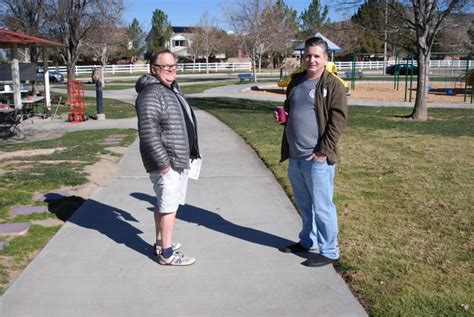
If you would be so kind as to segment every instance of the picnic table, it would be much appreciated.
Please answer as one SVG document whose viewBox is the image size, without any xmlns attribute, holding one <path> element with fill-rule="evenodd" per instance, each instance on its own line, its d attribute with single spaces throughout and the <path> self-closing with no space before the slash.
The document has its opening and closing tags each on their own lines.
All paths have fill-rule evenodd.
<svg viewBox="0 0 474 317">
<path fill-rule="evenodd" d="M 27 118 L 32 119 L 35 115 L 40 116 L 44 116 L 45 112 L 46 113 L 45 105 L 42 101 L 46 98 L 43 96 L 28 96 L 21 99 L 22 105 L 23 105 L 22 109 L 23 113 Z M 39 110 L 38 107 L 42 107 L 44 109 Z"/>
</svg>

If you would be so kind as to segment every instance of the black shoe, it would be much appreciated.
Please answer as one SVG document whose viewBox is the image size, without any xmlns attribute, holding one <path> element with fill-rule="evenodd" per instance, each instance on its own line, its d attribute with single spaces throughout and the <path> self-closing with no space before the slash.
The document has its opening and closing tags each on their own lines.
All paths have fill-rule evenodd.
<svg viewBox="0 0 474 317">
<path fill-rule="evenodd" d="M 297 243 L 290 245 L 280 249 L 281 252 L 288 253 L 289 253 L 308 252 L 309 250 L 301 245 L 300 243 Z"/>
<path fill-rule="evenodd" d="M 304 265 L 310 267 L 319 267 L 331 264 L 339 260 L 337 259 L 331 259 L 319 254 L 315 256 L 308 259 L 302 263 Z"/>
</svg>

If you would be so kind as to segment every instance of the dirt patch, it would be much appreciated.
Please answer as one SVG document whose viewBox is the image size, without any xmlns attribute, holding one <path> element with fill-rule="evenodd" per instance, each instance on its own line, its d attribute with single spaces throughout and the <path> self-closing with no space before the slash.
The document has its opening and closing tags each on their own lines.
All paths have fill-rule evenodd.
<svg viewBox="0 0 474 317">
<path fill-rule="evenodd" d="M 415 100 L 416 94 L 416 83 L 414 83 L 411 89 L 405 89 L 405 82 L 399 82 L 398 89 L 394 88 L 394 82 L 362 82 L 356 82 L 355 88 L 351 93 L 348 99 L 361 100 L 388 101 L 405 102 L 405 90 L 406 92 L 408 102 L 411 93 L 412 102 Z M 428 96 L 428 103 L 454 103 L 459 104 L 464 103 L 464 91 L 459 88 L 454 89 L 454 83 L 434 82 L 431 84 L 432 88 Z M 263 85 L 256 89 L 252 89 L 245 92 L 252 94 L 277 95 L 285 96 L 285 91 L 276 86 L 269 86 Z M 470 102 L 470 95 L 468 91 L 466 102 Z M 448 95 L 448 90 L 452 90 L 453 95 Z"/>
<path fill-rule="evenodd" d="M 68 196 L 77 196 L 87 200 L 95 191 L 100 186 L 105 186 L 111 182 L 119 169 L 119 163 L 121 157 L 112 155 L 102 155 L 99 161 L 92 165 L 87 166 L 85 169 L 89 182 L 81 186 L 67 187 L 61 188 L 61 190 L 66 190 Z M 128 147 L 114 147 L 112 152 L 124 154 L 127 151 Z M 34 197 L 39 197 L 43 194 L 35 193 Z"/>
<path fill-rule="evenodd" d="M 0 161 L 3 161 L 11 159 L 18 157 L 28 157 L 42 155 L 50 155 L 56 152 L 62 151 L 66 149 L 64 148 L 54 148 L 52 149 L 38 149 L 26 150 L 22 150 L 11 152 L 0 152 Z"/>
<path fill-rule="evenodd" d="M 112 153 L 101 156 L 98 162 L 92 165 L 87 166 L 84 171 L 87 175 L 88 183 L 79 186 L 59 188 L 58 191 L 64 191 L 67 198 L 81 201 L 86 200 L 96 191 L 99 186 L 105 186 L 111 182 L 117 174 L 119 170 L 119 162 L 121 158 L 127 151 L 128 147 L 115 146 L 122 140 L 124 136 L 119 135 L 108 139 L 111 146 L 105 147 Z M 65 150 L 65 148 L 54 148 L 52 149 L 44 149 L 22 150 L 11 152 L 0 152 L 0 176 L 6 172 L 8 165 L 15 165 L 15 168 L 21 168 L 21 166 L 28 166 L 28 158 L 41 155 L 52 155 L 57 152 Z M 4 277 L 0 277 L 0 288 L 7 289 L 10 284 L 20 275 L 23 270 L 23 264 L 16 263 L 14 257 L 10 256 L 0 256 L 0 263 L 3 268 L 3 273 Z M 66 217 L 57 219 L 53 218 L 41 220 L 32 220 L 31 223 L 47 227 L 62 225 L 69 215 Z M 41 251 L 36 249 L 35 251 L 25 256 L 25 261 L 29 262 L 32 259 Z M 41 200 L 45 192 L 36 192 L 31 196 L 34 201 Z M 51 160 L 45 160 L 40 163 L 57 164 L 65 161 Z M 54 206 L 50 210 L 55 210 Z"/>
<path fill-rule="evenodd" d="M 29 221 L 33 224 L 42 225 L 40 226 L 49 227 L 55 226 L 62 225 L 65 223 L 62 220 L 58 219 L 54 219 L 50 218 L 52 219 L 38 220 Z"/>
<path fill-rule="evenodd" d="M 410 91 L 409 82 L 407 90 L 405 87 L 405 83 L 400 82 L 397 90 L 394 86 L 394 82 L 356 82 L 356 85 L 349 98 L 357 99 L 381 101 L 392 101 L 405 102 L 405 91 L 407 95 L 407 101 L 409 100 L 411 91 L 412 102 L 415 100 L 416 94 L 416 83 L 414 83 Z M 464 97 L 462 89 L 454 89 L 454 84 L 452 83 L 432 82 L 432 88 L 428 95 L 428 103 L 464 103 Z M 454 95 L 448 95 L 448 89 L 453 90 Z M 469 101 L 470 96 L 467 96 Z"/>
</svg>

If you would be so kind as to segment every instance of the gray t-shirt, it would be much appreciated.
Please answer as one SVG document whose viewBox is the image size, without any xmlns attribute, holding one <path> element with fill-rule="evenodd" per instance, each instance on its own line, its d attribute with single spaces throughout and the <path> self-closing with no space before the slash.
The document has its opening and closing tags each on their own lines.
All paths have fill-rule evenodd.
<svg viewBox="0 0 474 317">
<path fill-rule="evenodd" d="M 308 80 L 309 79 L 304 79 L 295 85 L 289 100 L 291 108 L 287 122 L 286 131 L 286 135 L 289 145 L 289 157 L 293 159 L 304 159 L 308 157 L 313 153 L 318 141 L 318 128 L 315 109 L 315 89 L 320 78 Z"/>
</svg>

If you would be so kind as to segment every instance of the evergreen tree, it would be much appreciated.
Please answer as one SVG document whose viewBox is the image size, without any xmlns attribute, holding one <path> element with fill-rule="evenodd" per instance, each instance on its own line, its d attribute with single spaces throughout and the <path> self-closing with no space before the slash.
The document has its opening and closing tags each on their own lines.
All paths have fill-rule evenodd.
<svg viewBox="0 0 474 317">
<path fill-rule="evenodd" d="M 401 51 L 415 51 L 415 48 L 409 39 L 413 36 L 413 32 L 408 29 L 400 15 L 394 14 L 394 10 L 401 12 L 405 10 L 402 5 L 394 1 L 380 0 L 369 0 L 360 6 L 356 14 L 350 18 L 357 28 L 358 32 L 357 40 L 360 44 L 360 52 L 370 53 L 383 51 L 384 43 L 384 33 L 387 32 L 387 42 L 389 47 L 389 51 L 395 54 Z M 388 10 L 387 25 L 385 25 L 385 13 L 386 5 Z"/>
<path fill-rule="evenodd" d="M 360 6 L 356 14 L 351 19 L 360 29 L 362 33 L 359 39 L 361 46 L 361 52 L 378 52 L 383 51 L 385 24 L 385 0 L 369 0 Z"/>
<path fill-rule="evenodd" d="M 319 0 L 312 0 L 312 1 L 307 10 L 303 11 L 300 17 L 300 27 L 301 31 L 300 34 L 300 38 L 303 40 L 312 36 L 322 28 L 325 24 L 330 23 L 329 14 L 329 9 L 327 5 L 322 8 Z"/>
<path fill-rule="evenodd" d="M 132 47 L 127 47 L 126 54 L 130 61 L 133 62 L 138 58 L 138 56 L 142 54 L 144 50 L 144 44 L 145 34 L 140 25 L 139 21 L 135 17 L 130 25 L 129 24 L 128 30 L 129 38 L 132 43 Z"/>
<path fill-rule="evenodd" d="M 153 12 L 152 19 L 152 25 L 150 33 L 150 37 L 148 43 L 148 51 L 150 52 L 162 49 L 166 47 L 166 43 L 170 40 L 172 33 L 172 28 L 167 16 L 163 11 L 157 9 Z"/>
</svg>

